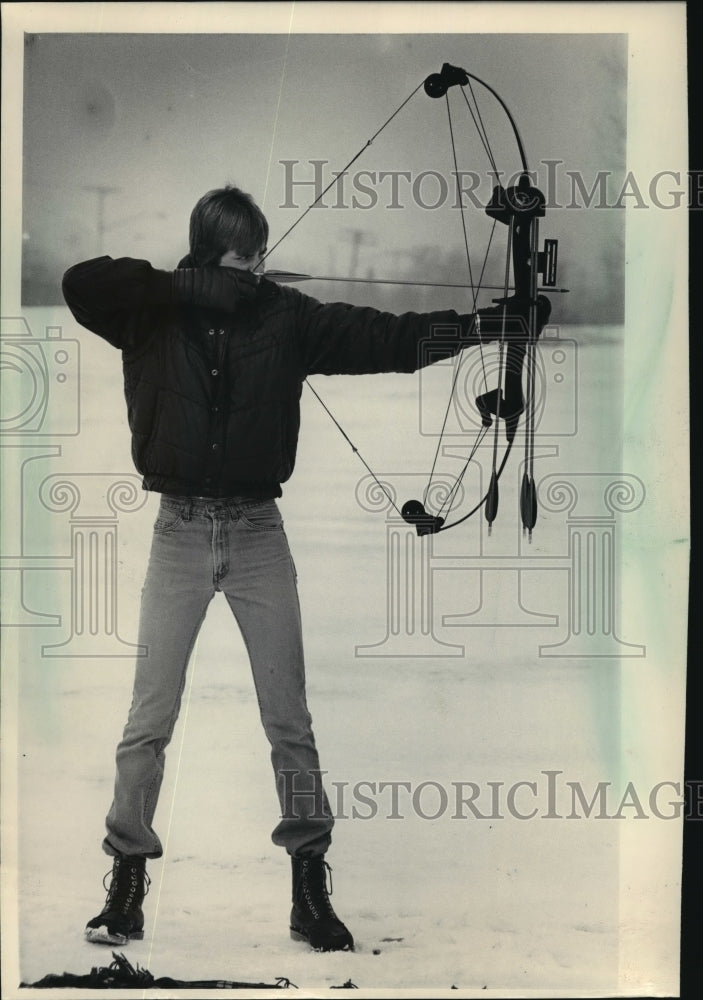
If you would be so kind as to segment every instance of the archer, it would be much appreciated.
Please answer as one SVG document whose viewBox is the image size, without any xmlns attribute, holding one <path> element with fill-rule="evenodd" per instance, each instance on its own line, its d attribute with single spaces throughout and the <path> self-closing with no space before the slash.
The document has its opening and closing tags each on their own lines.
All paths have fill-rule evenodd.
<svg viewBox="0 0 703 1000">
<path fill-rule="evenodd" d="M 190 218 L 190 253 L 173 272 L 154 269 L 146 260 L 102 257 L 75 265 L 64 275 L 63 296 L 77 321 L 121 351 L 133 458 L 145 489 L 161 494 L 141 605 L 139 639 L 147 654 L 137 659 L 132 705 L 116 756 L 115 794 L 107 816 L 103 851 L 114 859 L 104 910 L 86 925 L 88 941 L 121 945 L 144 934 L 143 902 L 149 883 L 145 862 L 164 853 L 153 820 L 164 771 L 165 753 L 178 716 L 189 658 L 208 606 L 217 590 L 223 592 L 240 628 L 248 652 L 264 730 L 269 741 L 281 815 L 271 839 L 291 856 L 293 881 L 290 935 L 321 951 L 353 949 L 353 936 L 333 912 L 326 881 L 333 817 L 320 778 L 320 766 L 306 699 L 304 658 L 295 570 L 276 501 L 294 469 L 300 419 L 299 401 L 305 376 L 412 371 L 480 343 L 507 334 L 524 338 L 524 304 L 516 303 L 507 326 L 501 306 L 462 316 L 453 311 L 396 315 L 339 303 L 327 304 L 267 280 L 255 270 L 266 251 L 269 224 L 250 196 L 231 186 L 206 193 L 197 203 Z"/>
</svg>

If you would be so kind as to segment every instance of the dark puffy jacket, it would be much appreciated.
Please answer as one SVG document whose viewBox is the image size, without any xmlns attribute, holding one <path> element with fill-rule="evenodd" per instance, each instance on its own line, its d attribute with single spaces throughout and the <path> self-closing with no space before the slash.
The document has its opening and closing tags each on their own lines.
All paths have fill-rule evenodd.
<svg viewBox="0 0 703 1000">
<path fill-rule="evenodd" d="M 295 461 L 300 420 L 299 403 L 304 379 L 310 374 L 352 374 L 411 371 L 477 343 L 472 316 L 460 316 L 453 311 L 399 316 L 341 303 L 327 304 L 264 279 L 255 287 L 250 275 L 225 267 L 157 271 L 147 261 L 102 257 L 70 267 L 63 279 L 64 298 L 78 322 L 122 351 L 125 393 L 132 439 L 132 455 L 145 489 L 182 496 L 240 496 L 268 498 L 282 495 L 280 485 L 291 476 Z"/>
</svg>

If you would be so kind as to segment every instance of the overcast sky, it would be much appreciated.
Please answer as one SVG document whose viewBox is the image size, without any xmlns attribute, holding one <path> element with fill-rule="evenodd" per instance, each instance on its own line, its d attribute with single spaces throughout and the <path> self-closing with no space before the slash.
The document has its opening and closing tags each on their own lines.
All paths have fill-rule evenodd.
<svg viewBox="0 0 703 1000">
<path fill-rule="evenodd" d="M 57 299 L 59 277 L 70 263 L 102 253 L 143 257 L 170 268 L 187 249 L 187 222 L 192 205 L 203 192 L 231 181 L 252 193 L 269 217 L 273 244 L 314 198 L 313 180 L 315 159 L 327 184 L 425 78 L 446 62 L 465 67 L 495 89 L 511 109 L 525 145 L 529 164 L 549 198 L 567 204 L 572 196 L 567 171 L 579 171 L 590 190 L 599 171 L 613 171 L 610 191 L 617 193 L 624 172 L 626 129 L 626 39 L 624 35 L 486 35 L 70 34 L 27 34 L 25 44 L 24 119 L 23 290 L 25 304 L 44 304 Z M 327 274 L 462 280 L 466 271 L 461 221 L 450 185 L 454 168 L 444 100 L 430 100 L 422 89 L 358 158 L 342 191 L 331 192 L 268 261 L 268 266 Z M 560 283 L 573 291 L 559 303 L 561 320 L 616 322 L 621 319 L 624 257 L 624 212 L 551 209 L 541 233 L 560 237 Z M 484 203 L 492 185 L 488 160 L 457 87 L 450 92 L 458 170 L 479 174 L 478 196 Z M 517 147 L 502 109 L 488 91 L 477 85 L 476 94 L 498 167 L 508 175 L 520 168 Z M 328 296 L 371 301 L 375 294 L 394 304 L 399 295 L 413 307 L 437 302 L 433 294 L 334 285 Z M 467 206 L 471 259 L 481 265 L 491 226 L 479 209 Z M 494 243 L 496 277 L 499 245 L 505 245 L 503 233 Z M 560 161 L 549 177 L 545 161 Z M 317 283 L 311 291 L 322 297 L 326 291 Z M 578 256 L 578 271 L 569 265 Z"/>
</svg>

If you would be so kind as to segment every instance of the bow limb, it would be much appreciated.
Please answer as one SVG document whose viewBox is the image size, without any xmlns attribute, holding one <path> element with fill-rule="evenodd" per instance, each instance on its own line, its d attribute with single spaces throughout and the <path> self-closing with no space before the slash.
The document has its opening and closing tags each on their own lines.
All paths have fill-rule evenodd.
<svg viewBox="0 0 703 1000">
<path fill-rule="evenodd" d="M 491 498 L 491 485 L 488 490 L 478 503 L 465 514 L 450 523 L 443 523 L 436 530 L 437 532 L 449 530 L 465 522 L 478 512 Z M 499 479 L 504 469 L 512 449 L 513 439 L 508 442 L 499 467 L 491 477 L 492 482 Z"/>
</svg>

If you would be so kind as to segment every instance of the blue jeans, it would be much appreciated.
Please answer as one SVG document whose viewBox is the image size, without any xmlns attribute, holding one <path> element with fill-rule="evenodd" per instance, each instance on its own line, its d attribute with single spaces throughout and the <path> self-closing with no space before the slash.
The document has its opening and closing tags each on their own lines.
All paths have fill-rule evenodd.
<svg viewBox="0 0 703 1000">
<path fill-rule="evenodd" d="M 234 499 L 216 500 L 163 496 L 154 532 L 141 606 L 139 642 L 146 647 L 146 655 L 137 659 L 133 698 L 125 730 L 116 754 L 117 769 L 113 802 L 106 820 L 107 834 L 102 846 L 106 852 L 160 857 L 164 849 L 152 825 L 164 771 L 165 753 L 179 713 L 188 662 L 209 603 L 218 589 L 223 592 L 237 621 L 249 655 L 262 722 L 269 742 L 282 816 L 271 838 L 294 856 L 323 854 L 329 846 L 333 819 L 322 785 L 319 762 L 306 701 L 301 623 L 295 571 L 277 502 Z"/>
</svg>

